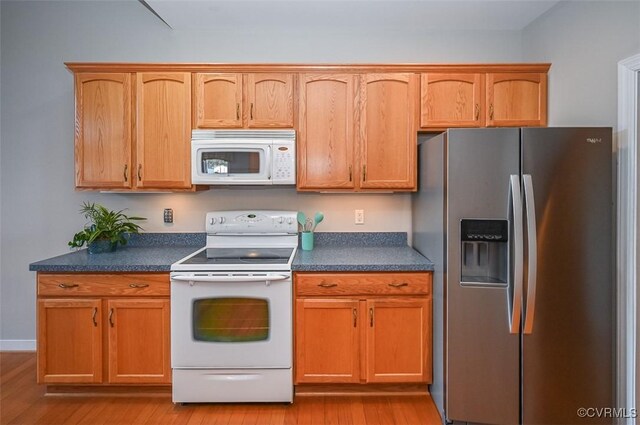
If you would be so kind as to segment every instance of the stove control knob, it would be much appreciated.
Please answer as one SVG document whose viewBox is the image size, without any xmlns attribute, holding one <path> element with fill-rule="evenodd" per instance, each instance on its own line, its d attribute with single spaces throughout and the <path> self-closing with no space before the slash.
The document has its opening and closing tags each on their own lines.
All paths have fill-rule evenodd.
<svg viewBox="0 0 640 425">
<path fill-rule="evenodd" d="M 287 219 L 287 223 L 290 225 L 292 224 L 294 220 L 292 219 L 294 218 L 290 217 Z"/>
<path fill-rule="evenodd" d="M 279 217 L 278 219 L 278 223 L 281 224 L 285 223 L 284 222 L 284 217 Z"/>
<path fill-rule="evenodd" d="M 210 224 L 212 225 L 216 224 L 216 220 L 217 221 L 215 217 L 212 217 L 210 220 Z"/>
<path fill-rule="evenodd" d="M 222 224 L 226 221 L 225 218 L 226 217 L 220 217 L 219 219 L 219 223 Z"/>
</svg>

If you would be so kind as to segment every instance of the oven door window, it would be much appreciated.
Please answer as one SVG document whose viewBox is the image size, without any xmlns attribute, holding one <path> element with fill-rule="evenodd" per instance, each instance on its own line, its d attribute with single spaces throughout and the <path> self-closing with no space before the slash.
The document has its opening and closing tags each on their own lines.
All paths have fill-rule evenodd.
<svg viewBox="0 0 640 425">
<path fill-rule="evenodd" d="M 249 298 L 216 298 L 198 299 L 193 301 L 193 314 L 192 323 L 194 340 L 206 342 L 247 342 L 264 341 L 269 339 L 270 325 L 269 304 L 267 299 Z"/>
<path fill-rule="evenodd" d="M 235 149 L 231 150 L 205 150 L 201 152 L 200 159 L 200 174 L 205 175 L 224 177 L 233 176 L 256 176 L 264 173 L 264 150 L 260 149 Z"/>
</svg>

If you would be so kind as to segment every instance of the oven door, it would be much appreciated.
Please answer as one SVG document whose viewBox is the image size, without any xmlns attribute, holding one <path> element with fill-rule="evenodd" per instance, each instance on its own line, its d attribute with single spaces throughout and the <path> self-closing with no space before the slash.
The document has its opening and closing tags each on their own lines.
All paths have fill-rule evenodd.
<svg viewBox="0 0 640 425">
<path fill-rule="evenodd" d="M 173 368 L 289 368 L 292 364 L 292 288 L 291 272 L 274 273 L 171 273 L 171 344 Z"/>
<path fill-rule="evenodd" d="M 271 167 L 271 143 L 249 142 L 223 143 L 192 140 L 192 183 L 197 184 L 217 185 L 258 184 L 256 185 L 272 184 Z"/>
</svg>

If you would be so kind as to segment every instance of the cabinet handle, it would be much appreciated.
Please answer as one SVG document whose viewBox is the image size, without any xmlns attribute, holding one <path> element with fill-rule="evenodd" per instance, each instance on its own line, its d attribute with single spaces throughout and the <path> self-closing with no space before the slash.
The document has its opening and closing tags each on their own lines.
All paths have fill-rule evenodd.
<svg viewBox="0 0 640 425">
<path fill-rule="evenodd" d="M 356 327 L 357 327 L 357 309 L 355 308 L 352 309 L 353 319 L 353 326 Z"/>
<path fill-rule="evenodd" d="M 409 284 L 405 282 L 401 282 L 403 283 L 390 283 L 387 285 L 396 288 L 408 286 Z"/>
<path fill-rule="evenodd" d="M 114 311 L 113 307 L 112 309 L 111 307 L 109 314 L 108 320 L 111 327 L 114 327 L 113 317 Z"/>
<path fill-rule="evenodd" d="M 58 286 L 61 288 L 65 289 L 77 287 L 80 285 L 76 284 L 72 284 L 60 283 Z"/>
<path fill-rule="evenodd" d="M 370 308 L 369 311 L 370 327 L 373 327 L 374 323 L 374 313 L 373 308 Z"/>
<path fill-rule="evenodd" d="M 490 104 L 489 111 L 489 116 L 490 120 L 493 120 L 494 114 L 494 109 L 493 104 Z"/>
<path fill-rule="evenodd" d="M 253 120 L 253 110 L 254 106 L 252 102 L 250 105 L 250 119 Z"/>
<path fill-rule="evenodd" d="M 236 117 L 238 121 L 240 118 L 240 105 L 241 104 L 237 103 L 236 112 Z"/>
<path fill-rule="evenodd" d="M 128 180 L 128 174 L 127 172 L 128 168 L 128 164 L 125 164 L 124 167 L 123 175 L 124 177 L 124 181 L 127 182 Z"/>
<path fill-rule="evenodd" d="M 98 310 L 98 308 L 96 307 L 94 307 L 92 318 L 92 320 L 95 328 L 98 324 L 96 318 Z"/>
<path fill-rule="evenodd" d="M 137 174 L 139 182 L 140 181 L 142 180 L 141 171 L 142 173 L 142 166 L 143 165 L 139 164 Z"/>
<path fill-rule="evenodd" d="M 363 181 L 366 181 L 366 165 L 363 165 L 362 178 Z"/>
<path fill-rule="evenodd" d="M 475 120 L 477 121 L 479 119 L 480 109 L 479 104 L 476 103 L 475 106 Z"/>
<path fill-rule="evenodd" d="M 349 165 L 349 182 L 352 182 L 352 165 Z"/>
<path fill-rule="evenodd" d="M 318 284 L 319 287 L 328 288 L 335 287 L 339 285 L 335 283 L 323 283 L 325 282 Z"/>
<path fill-rule="evenodd" d="M 149 284 L 133 283 L 129 284 L 129 287 L 134 288 L 144 288 L 149 286 Z"/>
</svg>

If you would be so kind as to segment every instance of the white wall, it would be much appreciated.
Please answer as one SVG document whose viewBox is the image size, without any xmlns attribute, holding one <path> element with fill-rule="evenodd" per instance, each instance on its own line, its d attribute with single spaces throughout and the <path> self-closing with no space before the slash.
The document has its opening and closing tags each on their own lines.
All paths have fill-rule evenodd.
<svg viewBox="0 0 640 425">
<path fill-rule="evenodd" d="M 526 61 L 552 62 L 549 74 L 549 101 L 548 106 L 549 126 L 579 126 L 583 125 L 615 127 L 617 119 L 617 62 L 640 51 L 640 1 L 571 1 L 560 3 L 533 22 L 523 30 L 523 54 Z"/>
<path fill-rule="evenodd" d="M 324 62 L 345 63 L 390 62 L 521 62 L 521 35 L 518 31 L 484 32 L 461 31 L 453 32 L 411 32 L 403 28 L 384 31 L 372 26 L 365 31 L 316 22 L 293 22 L 291 27 L 257 31 L 239 26 L 234 30 L 221 32 L 172 31 L 137 2 L 129 1 L 51 2 L 1 2 L 1 134 L 1 193 L 0 340 L 35 339 L 35 274 L 27 270 L 29 262 L 67 252 L 66 243 L 84 222 L 77 213 L 81 201 L 97 201 L 111 208 L 129 208 L 130 213 L 151 218 L 144 228 L 148 231 L 204 231 L 203 215 L 208 210 L 238 208 L 285 208 L 325 212 L 326 220 L 321 226 L 322 231 L 410 231 L 410 194 L 353 195 L 297 194 L 294 189 L 244 190 L 214 190 L 193 194 L 149 194 L 141 195 L 107 194 L 74 191 L 73 142 L 73 79 L 62 62 L 86 61 L 161 62 Z M 161 222 L 162 208 L 174 207 L 176 224 L 168 227 Z M 366 225 L 353 226 L 353 208 L 365 208 Z"/>
</svg>

